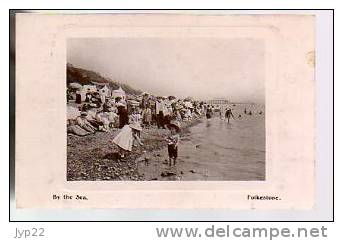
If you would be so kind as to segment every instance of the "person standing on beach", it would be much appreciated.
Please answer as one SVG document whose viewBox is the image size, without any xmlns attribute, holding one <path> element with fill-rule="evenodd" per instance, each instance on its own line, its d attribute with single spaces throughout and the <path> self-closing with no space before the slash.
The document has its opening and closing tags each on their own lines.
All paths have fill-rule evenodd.
<svg viewBox="0 0 343 241">
<path fill-rule="evenodd" d="M 167 125 L 167 126 L 170 131 L 170 133 L 168 137 L 167 138 L 168 147 L 169 165 L 170 167 L 173 163 L 174 167 L 176 164 L 176 160 L 178 156 L 178 150 L 179 138 L 180 138 L 179 134 L 180 130 L 180 126 L 178 122 L 174 121 Z"/>
<path fill-rule="evenodd" d="M 124 100 L 123 102 L 121 97 L 117 97 L 116 100 L 116 104 L 115 104 L 118 110 L 119 120 L 119 128 L 123 128 L 125 125 L 129 124 L 129 119 L 125 101 Z"/>
<path fill-rule="evenodd" d="M 160 97 L 159 96 L 156 102 L 156 115 L 157 127 L 160 128 L 160 127 L 164 128 L 164 118 L 163 109 L 164 107 Z"/>
<path fill-rule="evenodd" d="M 79 90 L 77 90 L 76 93 L 76 98 L 75 103 L 77 104 L 81 104 L 82 100 L 81 99 L 81 94 Z"/>
<path fill-rule="evenodd" d="M 230 108 L 226 111 L 225 116 L 228 120 L 228 123 L 230 123 L 230 119 L 231 117 L 234 118 L 234 116 L 231 109 Z"/>
<path fill-rule="evenodd" d="M 206 117 L 207 119 L 211 119 L 212 115 L 212 110 L 208 104 L 206 111 Z"/>
<path fill-rule="evenodd" d="M 114 137 L 112 141 L 118 148 L 118 153 L 121 159 L 122 158 L 124 157 L 125 153 L 133 151 L 132 150 L 132 146 L 143 145 L 142 141 L 140 139 L 139 134 L 142 129 L 137 122 L 136 124 L 125 125 L 122 129 L 118 129 L 114 134 Z M 136 142 L 138 143 L 136 145 L 135 141 Z"/>
<path fill-rule="evenodd" d="M 172 115 L 170 103 L 166 97 L 163 97 L 163 99 L 161 103 L 162 103 L 163 120 L 163 128 L 164 128 L 170 123 L 171 119 L 171 113 Z"/>
<path fill-rule="evenodd" d="M 220 106 L 219 112 L 220 116 L 220 119 L 223 120 L 224 118 L 224 111 L 225 111 L 223 106 Z"/>
<path fill-rule="evenodd" d="M 152 112 L 150 108 L 151 107 L 146 107 L 143 111 L 142 116 L 143 114 L 143 123 L 148 127 L 150 127 L 152 120 Z"/>
<path fill-rule="evenodd" d="M 174 115 L 177 121 L 182 121 L 182 118 L 179 110 L 176 109 L 174 112 Z"/>
</svg>

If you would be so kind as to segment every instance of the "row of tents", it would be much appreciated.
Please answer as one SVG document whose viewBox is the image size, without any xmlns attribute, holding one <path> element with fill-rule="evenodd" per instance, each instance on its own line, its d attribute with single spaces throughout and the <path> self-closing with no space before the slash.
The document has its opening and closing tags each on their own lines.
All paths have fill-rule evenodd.
<svg viewBox="0 0 343 241">
<path fill-rule="evenodd" d="M 115 99 L 116 97 L 120 97 L 124 99 L 126 98 L 126 94 L 124 90 L 120 87 L 117 89 L 113 90 L 106 84 L 95 83 L 93 84 L 82 85 L 76 82 L 73 82 L 68 84 L 68 90 L 77 94 L 81 94 L 81 101 L 85 101 L 87 92 L 88 93 L 93 93 L 98 92 L 102 97 L 107 98 L 111 97 Z"/>
</svg>

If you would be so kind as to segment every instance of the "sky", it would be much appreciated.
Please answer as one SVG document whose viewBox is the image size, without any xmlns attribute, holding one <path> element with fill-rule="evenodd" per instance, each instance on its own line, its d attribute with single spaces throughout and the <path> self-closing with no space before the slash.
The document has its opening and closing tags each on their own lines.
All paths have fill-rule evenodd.
<svg viewBox="0 0 343 241">
<path fill-rule="evenodd" d="M 119 82 L 128 84 L 133 87 L 152 94 L 164 96 L 174 95 L 180 98 L 191 96 L 199 100 L 206 100 L 216 98 L 225 98 L 233 102 L 247 102 L 264 103 L 265 50 L 263 41 L 256 39 L 230 39 L 208 38 L 116 38 L 109 39 L 96 38 L 69 39 L 67 45 L 67 61 L 76 67 L 95 71 L 104 76 Z"/>
</svg>

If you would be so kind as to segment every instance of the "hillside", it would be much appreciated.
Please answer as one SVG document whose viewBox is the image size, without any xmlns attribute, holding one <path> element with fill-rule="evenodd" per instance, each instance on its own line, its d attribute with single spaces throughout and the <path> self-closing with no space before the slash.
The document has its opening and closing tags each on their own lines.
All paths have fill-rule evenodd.
<svg viewBox="0 0 343 241">
<path fill-rule="evenodd" d="M 92 82 L 103 83 L 108 83 L 112 88 L 113 89 L 118 89 L 120 86 L 126 93 L 130 94 L 134 94 L 137 95 L 142 93 L 142 91 L 131 87 L 131 86 L 102 77 L 99 73 L 93 71 L 75 67 L 71 64 L 67 64 L 67 84 L 74 82 L 79 83 L 83 85 L 87 84 L 91 84 Z"/>
</svg>

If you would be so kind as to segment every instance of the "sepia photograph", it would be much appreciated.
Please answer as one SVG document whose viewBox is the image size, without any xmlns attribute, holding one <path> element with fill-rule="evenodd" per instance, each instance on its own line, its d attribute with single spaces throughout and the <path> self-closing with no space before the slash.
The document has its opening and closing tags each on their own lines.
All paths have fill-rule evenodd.
<svg viewBox="0 0 343 241">
<path fill-rule="evenodd" d="M 66 89 L 67 112 L 67 181 L 264 181 L 266 176 L 265 143 L 265 43 L 262 39 L 244 38 L 221 39 L 213 38 L 71 38 L 67 40 Z"/>
<path fill-rule="evenodd" d="M 112 12 L 81 14 L 43 14 L 21 13 L 16 15 L 15 42 L 15 121 L 16 125 L 15 200 L 18 208 L 51 208 L 126 209 L 219 210 L 243 211 L 255 219 L 254 210 L 265 212 L 272 210 L 315 210 L 318 190 L 318 161 L 316 131 L 316 112 L 318 57 L 316 33 L 316 15 L 296 13 L 288 14 L 262 14 L 223 12 L 194 11 L 182 12 L 135 13 Z"/>
</svg>

